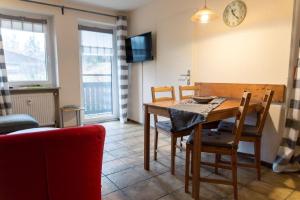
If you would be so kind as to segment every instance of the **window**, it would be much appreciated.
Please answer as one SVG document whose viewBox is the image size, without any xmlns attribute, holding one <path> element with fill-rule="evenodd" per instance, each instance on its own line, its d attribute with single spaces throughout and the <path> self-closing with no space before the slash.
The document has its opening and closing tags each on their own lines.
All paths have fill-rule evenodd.
<svg viewBox="0 0 300 200">
<path fill-rule="evenodd" d="M 50 82 L 50 74 L 48 69 L 47 50 L 47 21 L 42 19 L 34 19 L 22 17 L 9 16 L 0 14 L 1 30 L 2 37 L 5 56 L 5 59 L 8 77 L 8 81 L 11 82 L 26 84 L 43 83 Z"/>
</svg>

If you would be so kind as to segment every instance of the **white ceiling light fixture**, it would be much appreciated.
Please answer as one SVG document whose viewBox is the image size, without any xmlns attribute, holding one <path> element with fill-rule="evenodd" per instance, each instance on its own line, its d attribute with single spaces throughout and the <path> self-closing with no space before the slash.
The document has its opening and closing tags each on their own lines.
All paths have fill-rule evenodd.
<svg viewBox="0 0 300 200">
<path fill-rule="evenodd" d="M 217 14 L 212 10 L 207 7 L 207 3 L 206 0 L 205 0 L 205 4 L 203 8 L 199 9 L 191 18 L 192 21 L 195 22 L 203 24 L 206 24 L 218 18 Z"/>
</svg>

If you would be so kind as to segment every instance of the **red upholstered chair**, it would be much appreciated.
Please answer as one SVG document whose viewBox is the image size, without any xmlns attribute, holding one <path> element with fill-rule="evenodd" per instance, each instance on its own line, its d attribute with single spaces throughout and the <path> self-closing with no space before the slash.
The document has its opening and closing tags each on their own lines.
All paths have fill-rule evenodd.
<svg viewBox="0 0 300 200">
<path fill-rule="evenodd" d="M 105 129 L 101 126 L 86 126 L 86 127 L 62 129 L 42 132 L 0 136 L 0 200 L 97 200 L 101 199 L 101 180 L 102 162 L 105 134 Z"/>
</svg>

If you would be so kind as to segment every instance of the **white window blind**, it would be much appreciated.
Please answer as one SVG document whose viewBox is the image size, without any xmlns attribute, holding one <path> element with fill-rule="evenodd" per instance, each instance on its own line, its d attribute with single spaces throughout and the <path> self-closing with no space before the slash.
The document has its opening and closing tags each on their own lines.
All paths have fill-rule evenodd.
<svg viewBox="0 0 300 200">
<path fill-rule="evenodd" d="M 46 28 L 47 20 L 43 19 L 36 19 L 24 17 L 11 16 L 7 15 L 0 14 L 0 24 L 1 28 L 12 29 L 24 31 L 35 32 L 45 32 L 46 30 Z"/>
</svg>

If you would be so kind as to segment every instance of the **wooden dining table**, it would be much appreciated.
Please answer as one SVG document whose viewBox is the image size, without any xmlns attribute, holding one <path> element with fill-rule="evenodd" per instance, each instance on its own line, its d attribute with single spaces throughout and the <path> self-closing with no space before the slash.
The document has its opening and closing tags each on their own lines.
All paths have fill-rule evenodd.
<svg viewBox="0 0 300 200">
<path fill-rule="evenodd" d="M 205 122 L 199 124 L 195 127 L 195 131 L 193 149 L 193 165 L 192 188 L 192 196 L 197 200 L 201 197 L 199 195 L 200 185 L 200 172 L 201 150 L 201 136 L 202 128 L 203 124 L 229 118 L 234 117 L 238 109 L 240 103 L 240 99 L 231 99 L 227 99 L 216 108 L 209 113 Z M 167 109 L 180 103 L 179 101 L 162 101 L 164 102 L 146 103 L 144 105 L 144 170 L 150 170 L 150 115 L 153 114 L 169 118 L 169 111 Z M 256 112 L 260 111 L 261 107 L 259 101 L 251 101 L 249 107 L 248 112 Z"/>
</svg>

